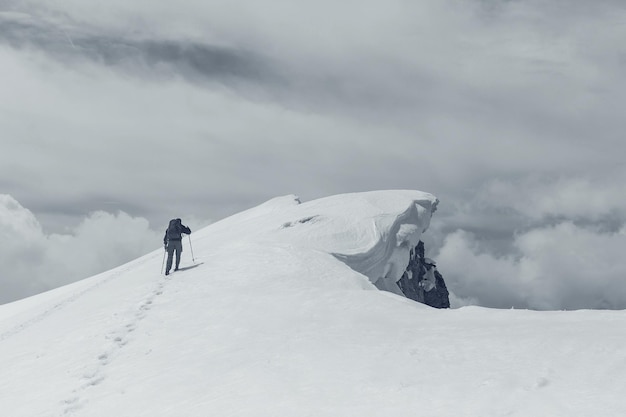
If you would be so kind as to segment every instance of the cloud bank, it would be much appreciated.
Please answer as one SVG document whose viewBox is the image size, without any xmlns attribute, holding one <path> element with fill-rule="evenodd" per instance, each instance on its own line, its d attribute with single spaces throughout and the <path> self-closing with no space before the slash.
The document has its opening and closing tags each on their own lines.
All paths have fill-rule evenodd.
<svg viewBox="0 0 626 417">
<path fill-rule="evenodd" d="M 122 264 L 159 247 L 163 234 L 151 230 L 146 219 L 133 217 L 121 212 L 113 214 L 100 211 L 91 214 L 72 230 L 65 234 L 45 234 L 40 224 L 31 211 L 22 206 L 11 196 L 0 193 L 0 236 L 6 245 L 0 253 L 0 262 L 2 269 L 0 276 L 0 303 L 9 302 L 79 280 Z"/>
<path fill-rule="evenodd" d="M 517 255 L 498 256 L 484 250 L 472 234 L 460 231 L 448 235 L 437 259 L 446 273 L 446 279 L 456 298 L 456 306 L 471 304 L 497 308 L 527 308 L 543 310 L 564 309 L 626 309 L 626 266 L 622 259 L 626 246 L 626 228 L 613 232 L 602 232 L 591 228 L 579 227 L 571 223 L 562 223 L 552 227 L 532 230 L 517 236 L 514 240 Z"/>
<path fill-rule="evenodd" d="M 456 305 L 473 304 L 498 308 L 567 309 L 626 309 L 626 263 L 623 258 L 626 248 L 626 196 L 623 192 L 623 183 L 619 177 L 603 183 L 591 178 L 529 178 L 509 182 L 502 180 L 490 181 L 470 199 L 466 200 L 448 219 L 446 230 L 434 230 L 439 239 L 437 257 L 456 299 Z"/>
</svg>

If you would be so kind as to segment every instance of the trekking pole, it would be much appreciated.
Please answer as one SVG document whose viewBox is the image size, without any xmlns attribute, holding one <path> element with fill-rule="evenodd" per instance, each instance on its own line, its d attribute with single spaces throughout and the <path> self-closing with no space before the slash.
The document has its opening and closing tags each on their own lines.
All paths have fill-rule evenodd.
<svg viewBox="0 0 626 417">
<path fill-rule="evenodd" d="M 165 258 L 166 250 L 164 249 L 163 259 L 162 263 L 161 274 L 163 274 L 163 270 L 165 262 Z"/>
<path fill-rule="evenodd" d="M 190 247 L 191 252 L 192 256 L 192 260 L 195 265 L 195 260 L 193 252 L 193 248 L 191 242 L 190 235 L 188 235 Z"/>
</svg>

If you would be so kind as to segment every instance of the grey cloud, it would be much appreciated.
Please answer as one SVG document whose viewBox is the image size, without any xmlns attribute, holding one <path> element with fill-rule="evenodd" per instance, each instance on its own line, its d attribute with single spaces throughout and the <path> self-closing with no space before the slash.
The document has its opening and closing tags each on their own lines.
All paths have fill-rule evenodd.
<svg viewBox="0 0 626 417">
<path fill-rule="evenodd" d="M 577 174 L 569 176 L 545 175 L 534 175 L 507 181 L 493 179 L 487 181 L 476 196 L 476 201 L 482 201 L 484 205 L 506 207 L 536 222 L 540 222 L 546 219 L 554 219 L 565 218 L 581 222 L 603 222 L 607 224 L 619 222 L 626 222 L 626 195 L 622 192 L 626 171 L 613 168 L 611 175 L 592 173 L 585 173 L 581 170 Z"/>
<path fill-rule="evenodd" d="M 258 54 L 241 49 L 216 46 L 195 41 L 159 39 L 138 39 L 105 33 L 85 25 L 78 27 L 49 22 L 35 17 L 0 13 L 0 41 L 15 48 L 34 48 L 47 54 L 60 61 L 84 60 L 122 70 L 134 72 L 137 76 L 160 77 L 177 75 L 196 82 L 209 81 L 228 83 L 243 81 L 266 83 L 275 82 L 277 75 L 268 59 Z"/>
</svg>

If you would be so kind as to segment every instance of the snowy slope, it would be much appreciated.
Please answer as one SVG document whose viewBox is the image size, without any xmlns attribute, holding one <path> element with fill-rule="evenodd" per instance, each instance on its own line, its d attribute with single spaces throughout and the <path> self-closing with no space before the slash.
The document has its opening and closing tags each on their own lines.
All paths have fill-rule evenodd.
<svg viewBox="0 0 626 417">
<path fill-rule="evenodd" d="M 189 268 L 166 277 L 160 274 L 162 249 L 113 270 L 63 288 L 0 307 L 0 411 L 12 417 L 61 416 L 401 416 L 626 416 L 626 337 L 621 330 L 626 326 L 626 313 L 617 311 L 537 312 L 472 308 L 439 311 L 376 288 L 386 286 L 393 280 L 408 248 L 428 225 L 438 200 L 428 194 L 406 190 L 342 195 L 300 204 L 293 195 L 276 199 L 222 221 L 192 235 L 196 265 L 192 263 L 187 239 L 182 266 Z"/>
</svg>

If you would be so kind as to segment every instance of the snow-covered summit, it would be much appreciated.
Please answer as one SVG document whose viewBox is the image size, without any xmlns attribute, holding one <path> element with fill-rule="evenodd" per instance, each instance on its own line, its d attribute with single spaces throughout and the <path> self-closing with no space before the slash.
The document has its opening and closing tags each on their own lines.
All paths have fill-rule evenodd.
<svg viewBox="0 0 626 417">
<path fill-rule="evenodd" d="M 395 280 L 412 247 L 428 225 L 438 200 L 429 194 L 413 191 L 383 191 L 341 195 L 301 204 L 294 195 L 276 199 L 192 233 L 194 264 L 187 238 L 180 271 L 166 277 L 160 273 L 163 260 L 162 249 L 107 272 L 49 292 L 0 307 L 0 410 L 12 417 L 127 417 L 284 416 L 455 416 L 542 415 L 559 416 L 623 415 L 626 366 L 623 360 L 624 337 L 613 329 L 624 327 L 626 318 L 622 312 L 546 313 L 479 309 L 437 310 L 376 288 L 384 288 Z"/>
<path fill-rule="evenodd" d="M 253 219 L 255 232 L 268 244 L 275 243 L 332 254 L 356 271 L 368 277 L 371 282 L 379 288 L 402 294 L 396 284 L 409 263 L 410 252 L 418 243 L 422 234 L 429 226 L 432 214 L 436 209 L 439 200 L 432 195 L 424 192 L 404 190 L 392 190 L 338 195 L 303 203 L 295 196 L 286 196 L 275 199 L 239 216 Z M 225 222 L 231 223 L 233 218 Z"/>
</svg>

